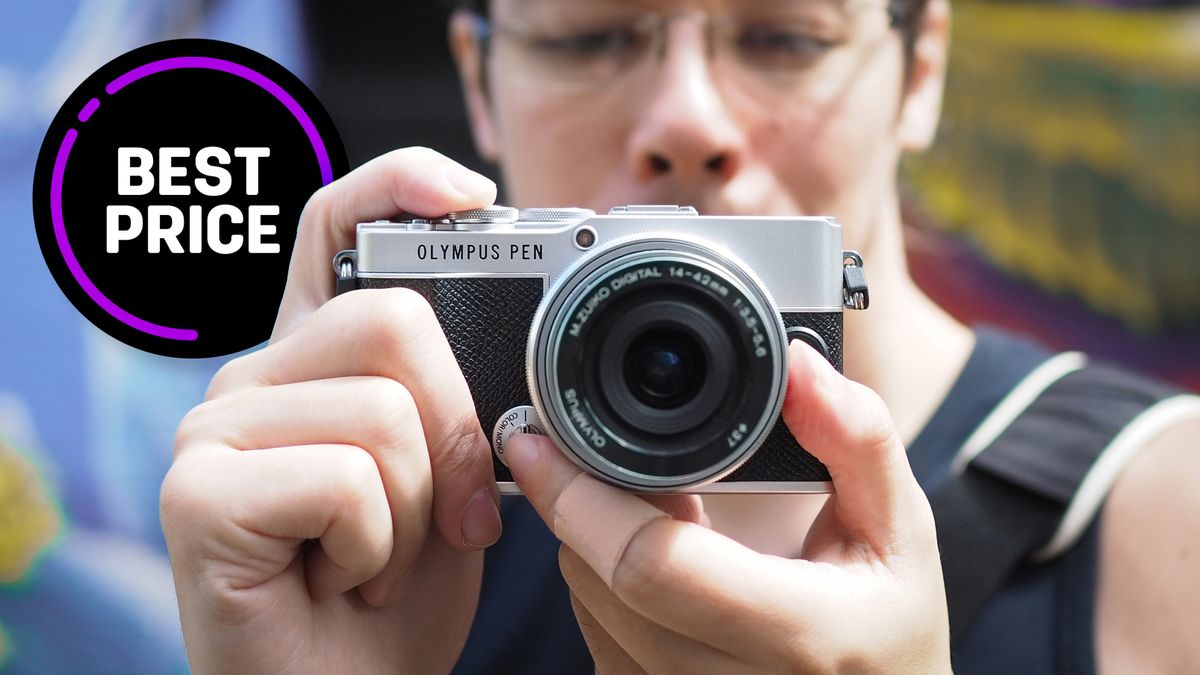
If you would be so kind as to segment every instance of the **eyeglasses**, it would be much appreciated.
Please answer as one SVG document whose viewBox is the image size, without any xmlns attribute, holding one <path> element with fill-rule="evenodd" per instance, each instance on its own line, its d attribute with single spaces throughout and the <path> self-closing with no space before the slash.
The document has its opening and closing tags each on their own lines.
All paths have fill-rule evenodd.
<svg viewBox="0 0 1200 675">
<path fill-rule="evenodd" d="M 789 0 L 754 3 L 742 10 L 715 16 L 699 10 L 686 9 L 669 13 L 651 12 L 628 2 L 601 1 L 525 0 L 520 5 L 522 22 L 496 22 L 477 16 L 477 33 L 487 51 L 495 44 L 509 61 L 505 67 L 556 93 L 593 93 L 621 82 L 650 62 L 652 54 L 660 60 L 666 52 L 669 29 L 675 21 L 699 22 L 703 27 L 706 49 L 716 79 L 759 83 L 778 90 L 793 90 L 807 82 L 821 82 L 846 77 L 856 64 L 854 56 L 863 52 L 875 25 L 880 36 L 904 21 L 906 2 L 894 0 L 885 4 L 839 0 Z M 870 23 L 871 16 L 886 18 L 886 22 Z"/>
</svg>

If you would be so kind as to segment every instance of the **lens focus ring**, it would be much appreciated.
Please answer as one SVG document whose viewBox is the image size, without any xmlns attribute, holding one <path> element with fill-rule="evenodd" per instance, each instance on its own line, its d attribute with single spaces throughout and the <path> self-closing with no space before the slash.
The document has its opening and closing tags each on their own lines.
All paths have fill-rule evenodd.
<svg viewBox="0 0 1200 675">
<path fill-rule="evenodd" d="M 690 242 L 646 240 L 612 247 L 568 269 L 547 295 L 531 330 L 529 360 L 531 393 L 550 434 L 577 463 L 611 482 L 643 489 L 677 489 L 719 479 L 744 462 L 763 441 L 779 415 L 786 377 L 783 331 L 778 311 L 753 274 L 733 260 Z"/>
</svg>

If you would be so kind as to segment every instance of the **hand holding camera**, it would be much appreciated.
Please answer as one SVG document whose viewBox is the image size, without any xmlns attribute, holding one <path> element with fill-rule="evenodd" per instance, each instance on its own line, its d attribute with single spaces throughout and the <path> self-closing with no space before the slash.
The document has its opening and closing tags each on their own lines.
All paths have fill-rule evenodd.
<svg viewBox="0 0 1200 675">
<path fill-rule="evenodd" d="M 459 656 L 477 603 L 482 565 L 481 549 L 496 541 L 501 529 L 489 447 L 477 421 L 470 394 L 435 317 L 420 296 L 402 289 L 334 298 L 328 260 L 333 253 L 352 244 L 354 223 L 404 211 L 433 214 L 488 205 L 495 196 L 494 184 L 430 150 L 412 147 L 382 156 L 318 192 L 307 205 L 301 224 L 285 295 L 270 346 L 229 363 L 214 378 L 205 401 L 185 418 L 176 437 L 176 459 L 162 487 L 162 518 L 175 576 L 187 649 L 196 672 L 437 672 L 447 670 Z"/>
<path fill-rule="evenodd" d="M 519 484 L 553 532 L 561 539 L 560 566 L 571 591 L 574 610 L 600 672 L 839 672 L 950 673 L 948 619 L 931 507 L 911 474 L 903 447 L 881 399 L 867 388 L 844 378 L 810 348 L 796 341 L 789 347 L 788 390 L 782 417 L 796 438 L 828 467 L 836 489 L 809 531 L 802 553 L 796 560 L 760 554 L 706 527 L 702 501 L 695 495 L 655 495 L 648 501 L 603 483 L 573 466 L 545 437 L 522 435 L 509 444 L 508 462 Z"/>
<path fill-rule="evenodd" d="M 162 512 L 189 654 L 198 672 L 256 672 L 265 670 L 446 672 L 457 660 L 472 622 L 481 582 L 481 553 L 500 533 L 495 476 L 511 477 L 493 452 L 496 430 L 509 408 L 532 401 L 555 441 L 508 436 L 513 477 L 564 543 L 563 571 L 577 598 L 581 626 L 602 669 L 632 661 L 650 670 L 669 670 L 714 654 L 706 669 L 870 663 L 909 663 L 915 671 L 947 665 L 945 606 L 931 516 L 881 401 L 840 376 L 841 309 L 856 303 L 830 223 L 809 222 L 811 283 L 780 257 L 751 273 L 738 256 L 708 245 L 728 224 L 662 255 L 661 237 L 644 238 L 602 219 L 580 229 L 580 213 L 547 214 L 570 222 L 543 240 L 532 236 L 425 241 L 411 234 L 438 233 L 442 215 L 482 209 L 496 196 L 493 184 L 426 149 L 409 148 L 378 158 L 317 193 L 306 208 L 271 346 L 231 362 L 214 378 L 206 401 L 186 417 L 177 434 L 176 460 L 162 488 Z M 636 496 L 607 482 L 648 493 L 711 490 L 827 489 L 830 480 L 837 490 L 809 536 L 803 562 L 760 555 L 706 528 L 697 495 Z M 495 284 L 484 307 L 466 307 L 467 315 L 444 313 L 446 297 L 471 303 L 471 294 L 424 271 L 447 266 L 447 258 L 530 266 L 537 284 Z M 363 231 L 401 211 L 413 215 L 403 226 L 406 253 L 431 265 L 370 280 L 398 249 L 364 245 Z M 908 626 L 907 631 L 853 631 L 888 642 L 850 642 L 838 626 L 864 620 Z M 478 323 L 504 297 L 531 319 Z M 554 238 L 589 264 L 546 264 Z M 407 286 L 335 295 L 330 259 L 344 284 Z M 711 401 L 688 375 L 699 370 L 721 384 L 723 395 Z M 490 215 L 439 234 L 488 233 L 495 225 Z M 595 353 L 613 354 L 609 371 L 579 369 Z M 786 346 L 796 336 L 822 352 Z M 395 223 L 379 223 L 380 234 L 395 239 Z M 783 640 L 781 631 L 797 631 L 813 640 Z M 334 256 L 358 244 L 357 257 Z M 482 372 L 502 378 L 482 387 Z"/>
</svg>

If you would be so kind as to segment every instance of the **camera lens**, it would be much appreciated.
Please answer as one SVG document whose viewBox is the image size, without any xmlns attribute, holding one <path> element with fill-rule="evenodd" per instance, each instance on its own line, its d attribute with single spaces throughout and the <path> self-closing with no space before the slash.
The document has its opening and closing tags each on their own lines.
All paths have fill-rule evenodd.
<svg viewBox="0 0 1200 675">
<path fill-rule="evenodd" d="M 676 296 L 686 295 L 687 288 L 647 287 L 625 299 L 623 311 L 600 317 L 591 337 L 598 347 L 597 378 L 582 378 L 583 389 L 605 426 L 630 438 L 640 439 L 650 453 L 675 453 L 688 447 L 688 439 L 677 436 L 700 430 L 730 393 L 731 380 L 730 355 L 736 346 L 702 297 L 692 298 L 690 303 Z M 650 436 L 677 438 L 646 438 Z"/>
<path fill-rule="evenodd" d="M 752 275 L 727 257 L 687 242 L 646 241 L 601 250 L 566 273 L 548 293 L 530 331 L 529 386 L 550 435 L 579 463 L 613 483 L 648 489 L 673 489 L 718 479 L 746 460 L 765 438 L 779 415 L 785 381 L 783 329 L 779 314 Z"/>
<path fill-rule="evenodd" d="M 694 398 L 704 377 L 706 362 L 693 338 L 680 330 L 650 330 L 637 338 L 627 354 L 625 365 L 626 377 L 634 386 L 634 393 L 640 401 L 655 408 L 670 409 Z"/>
</svg>

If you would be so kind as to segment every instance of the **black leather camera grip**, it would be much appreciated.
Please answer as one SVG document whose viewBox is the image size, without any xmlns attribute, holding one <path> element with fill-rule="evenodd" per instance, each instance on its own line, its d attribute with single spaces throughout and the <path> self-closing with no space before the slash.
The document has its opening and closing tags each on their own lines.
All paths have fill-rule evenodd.
<svg viewBox="0 0 1200 675">
<path fill-rule="evenodd" d="M 359 288 L 407 287 L 421 294 L 432 306 L 470 388 L 484 433 L 490 435 L 497 420 L 512 408 L 531 404 L 526 379 L 526 347 L 532 319 L 544 292 L 541 278 L 466 277 L 408 279 L 359 278 Z M 766 482 L 829 481 L 829 475 L 825 467 L 800 447 L 780 419 L 755 455 L 724 481 L 731 482 L 751 481 Z M 842 312 L 817 313 L 798 312 L 781 314 L 785 327 L 802 326 L 819 333 L 828 346 L 830 360 L 840 372 L 842 361 Z M 493 457 L 497 481 L 511 481 L 511 475 L 503 464 Z"/>
<path fill-rule="evenodd" d="M 360 278 L 360 288 L 407 287 L 421 294 L 432 306 L 470 388 L 483 431 L 490 437 L 493 426 L 505 413 L 516 406 L 529 405 L 530 399 L 526 383 L 526 344 L 533 316 L 543 295 L 543 282 L 541 278 L 467 277 L 447 278 L 393 279 Z M 493 456 L 497 481 L 511 481 L 511 476 L 506 467 Z"/>
</svg>

